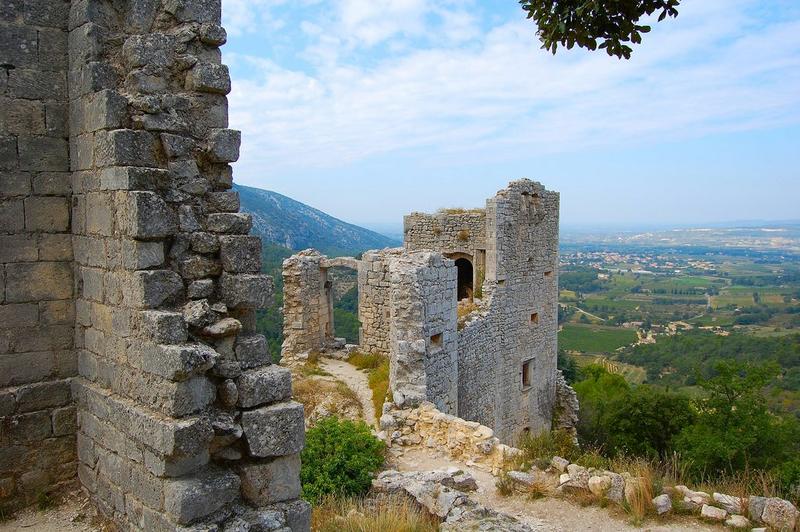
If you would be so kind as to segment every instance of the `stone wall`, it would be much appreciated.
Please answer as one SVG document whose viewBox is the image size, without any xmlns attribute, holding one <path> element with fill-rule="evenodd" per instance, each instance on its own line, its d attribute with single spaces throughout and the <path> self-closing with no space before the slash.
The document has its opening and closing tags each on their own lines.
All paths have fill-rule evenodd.
<svg viewBox="0 0 800 532">
<path fill-rule="evenodd" d="M 71 402 L 69 378 L 76 374 L 76 360 L 73 348 L 74 313 L 71 226 L 69 201 L 70 189 L 67 97 L 67 36 L 68 2 L 4 2 L 0 2 L 0 510 L 33 502 L 39 495 L 74 482 L 77 465 L 75 449 L 76 411 Z"/>
<path fill-rule="evenodd" d="M 458 413 L 458 384 L 459 380 L 456 323 L 456 291 L 457 273 L 453 262 L 436 253 L 426 252 L 416 252 L 395 257 L 389 262 L 390 293 L 390 387 L 394 404 L 401 406 L 414 406 L 428 400 L 441 411 L 451 414 Z"/>
<path fill-rule="evenodd" d="M 447 255 L 461 253 L 473 256 L 478 249 L 486 249 L 486 212 L 482 210 L 461 211 L 457 210 L 445 210 L 435 214 L 413 213 L 404 217 L 404 246 L 408 251 L 431 250 L 437 250 Z"/>
<path fill-rule="evenodd" d="M 255 311 L 268 303 L 272 293 L 272 279 L 261 274 L 261 240 L 249 234 L 251 218 L 240 212 L 229 163 L 238 159 L 239 132 L 228 129 L 227 103 L 230 81 L 218 48 L 226 41 L 219 0 L 185 1 L 27 0 L 0 7 L 1 38 L 13 40 L 3 83 L 4 96 L 21 96 L 13 76 L 24 75 L 28 103 L 2 107 L 2 201 L 2 311 L 21 321 L 14 333 L 0 328 L 0 403 L 3 431 L 0 435 L 0 501 L 15 503 L 77 476 L 99 509 L 126 529 L 167 530 L 200 523 L 308 530 L 309 507 L 299 499 L 299 454 L 304 442 L 303 408 L 292 401 L 289 371 L 270 364 L 266 339 L 255 332 Z M 69 385 L 77 408 L 77 445 L 75 439 L 75 407 L 70 405 Z M 44 129 L 31 127 L 44 119 Z"/>
<path fill-rule="evenodd" d="M 358 276 L 359 304 L 359 319 L 361 323 L 360 348 L 363 352 L 389 355 L 389 344 L 390 312 L 389 305 L 390 296 L 389 281 L 389 258 L 401 254 L 401 250 L 369 251 L 363 254 Z"/>
<path fill-rule="evenodd" d="M 482 340 L 474 342 L 475 337 L 470 325 L 465 328 L 459 341 L 459 366 L 461 374 L 459 400 L 460 416 L 492 427 L 501 441 L 512 442 L 526 429 L 537 432 L 551 428 L 556 388 L 559 199 L 558 193 L 547 191 L 541 184 L 526 180 L 515 181 L 487 202 L 487 231 L 486 276 L 483 291 L 488 302 L 484 325 L 477 322 Z M 491 359 L 493 369 L 488 373 L 485 358 Z M 523 385 L 523 369 L 527 371 L 527 385 Z"/>
<path fill-rule="evenodd" d="M 282 346 L 282 364 L 290 366 L 304 361 L 310 353 L 320 353 L 324 351 L 328 339 L 332 332 L 329 290 L 326 290 L 327 275 L 322 266 L 324 256 L 313 250 L 306 250 L 285 260 L 283 264 L 284 300 L 283 310 L 284 322 L 284 340 Z"/>
</svg>

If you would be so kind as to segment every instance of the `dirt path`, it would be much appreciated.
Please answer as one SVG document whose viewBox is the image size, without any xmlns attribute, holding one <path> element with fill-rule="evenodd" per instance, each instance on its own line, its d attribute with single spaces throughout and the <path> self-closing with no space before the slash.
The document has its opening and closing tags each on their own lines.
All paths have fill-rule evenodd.
<svg viewBox="0 0 800 532">
<path fill-rule="evenodd" d="M 583 507 L 566 499 L 551 497 L 531 501 L 522 496 L 503 497 L 496 493 L 495 478 L 489 473 L 453 460 L 432 450 L 415 449 L 406 451 L 400 456 L 394 458 L 391 466 L 401 471 L 421 471 L 442 470 L 451 467 L 457 467 L 473 475 L 478 485 L 478 491 L 469 496 L 482 505 L 515 517 L 537 531 L 569 532 L 580 531 L 625 532 L 674 532 L 686 530 L 695 531 L 720 531 L 724 528 L 704 524 L 689 518 L 673 518 L 668 521 L 654 520 L 639 527 L 632 525 L 622 511 L 610 508 L 590 507 Z"/>
<path fill-rule="evenodd" d="M 39 532 L 92 532 L 106 530 L 96 517 L 96 513 L 87 500 L 80 492 L 68 495 L 54 507 L 44 510 L 40 510 L 34 507 L 23 510 L 13 516 L 7 521 L 0 522 L 0 532 L 16 532 L 29 530 Z"/>
<path fill-rule="evenodd" d="M 319 358 L 319 364 L 321 368 L 343 382 L 356 393 L 361 403 L 364 415 L 364 419 L 371 427 L 377 427 L 377 419 L 372 400 L 372 392 L 369 386 L 367 375 L 362 371 L 345 361 L 328 358 Z"/>
</svg>

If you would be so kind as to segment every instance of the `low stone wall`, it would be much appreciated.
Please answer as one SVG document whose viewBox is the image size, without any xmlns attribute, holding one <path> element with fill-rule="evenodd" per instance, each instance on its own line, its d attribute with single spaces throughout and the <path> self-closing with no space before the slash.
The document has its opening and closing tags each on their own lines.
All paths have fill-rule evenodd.
<svg viewBox="0 0 800 532">
<path fill-rule="evenodd" d="M 507 460 L 521 451 L 501 443 L 491 428 L 441 412 L 430 402 L 424 402 L 418 408 L 408 409 L 388 409 L 380 419 L 380 425 L 390 446 L 435 448 L 446 451 L 451 457 L 467 464 L 490 472 L 495 475 L 501 474 Z"/>
</svg>

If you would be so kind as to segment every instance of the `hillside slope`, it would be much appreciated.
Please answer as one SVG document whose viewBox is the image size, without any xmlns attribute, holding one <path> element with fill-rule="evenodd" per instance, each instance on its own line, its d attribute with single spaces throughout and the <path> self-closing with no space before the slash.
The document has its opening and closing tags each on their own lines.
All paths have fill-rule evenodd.
<svg viewBox="0 0 800 532">
<path fill-rule="evenodd" d="M 302 203 L 272 191 L 238 185 L 234 185 L 234 189 L 239 192 L 241 201 L 241 210 L 251 214 L 253 218 L 253 234 L 261 236 L 264 240 L 295 250 L 300 250 L 312 247 L 328 255 L 354 255 L 367 250 L 398 246 L 400 242 L 385 236 L 358 226 L 344 222 Z"/>
</svg>

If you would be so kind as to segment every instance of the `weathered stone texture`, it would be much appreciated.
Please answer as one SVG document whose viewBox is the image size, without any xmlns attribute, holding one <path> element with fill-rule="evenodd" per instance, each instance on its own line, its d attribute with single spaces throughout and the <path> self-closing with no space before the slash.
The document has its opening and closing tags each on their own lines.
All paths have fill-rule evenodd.
<svg viewBox="0 0 800 532">
<path fill-rule="evenodd" d="M 238 158 L 241 133 L 228 129 L 226 94 L 230 91 L 230 78 L 217 47 L 227 39 L 220 25 L 221 0 L 167 1 L 27 0 L 0 6 L 0 180 L 0 427 L 0 510 L 33 501 L 37 495 L 79 480 L 101 512 L 127 530 L 174 530 L 180 527 L 308 530 L 309 506 L 298 500 L 299 454 L 303 444 L 302 406 L 292 402 L 288 371 L 270 364 L 266 339 L 254 334 L 255 310 L 268 304 L 273 293 L 272 279 L 261 274 L 260 240 L 248 235 L 252 219 L 240 212 L 229 163 Z M 254 490 L 251 497 L 242 496 L 240 474 Z"/>
<path fill-rule="evenodd" d="M 75 410 L 71 405 L 70 378 L 77 373 L 73 348 L 73 278 L 69 199 L 70 191 L 68 140 L 66 22 L 69 2 L 28 1 L 0 5 L 0 74 L 4 78 L 0 84 L 0 428 L 0 510 L 33 502 L 39 494 L 73 483 L 77 467 L 75 449 Z"/>
</svg>

